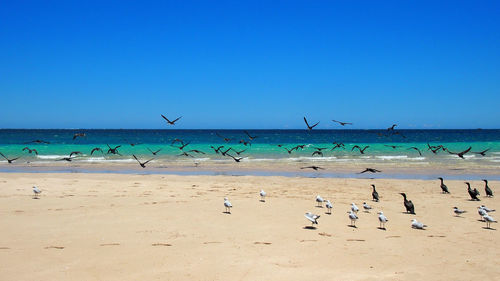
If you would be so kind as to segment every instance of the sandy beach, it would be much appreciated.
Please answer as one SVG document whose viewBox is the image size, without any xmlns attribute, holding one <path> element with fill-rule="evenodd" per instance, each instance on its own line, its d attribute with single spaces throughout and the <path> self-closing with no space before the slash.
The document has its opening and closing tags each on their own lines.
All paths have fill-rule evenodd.
<svg viewBox="0 0 500 281">
<path fill-rule="evenodd" d="M 356 179 L 232 176 L 129 175 L 70 173 L 45 174 L 1 173 L 0 178 L 0 228 L 0 280 L 320 280 L 495 280 L 500 274 L 500 225 L 492 224 L 493 230 L 485 229 L 485 223 L 480 221 L 476 209 L 480 204 L 499 209 L 499 197 L 487 198 L 481 196 L 481 202 L 469 201 L 464 181 L 445 181 L 452 194 L 442 195 L 437 180 Z M 349 227 L 347 212 L 352 201 L 360 207 L 364 200 L 374 207 L 371 213 L 359 212 L 358 228 Z M 403 201 L 398 192 L 405 192 L 415 205 L 416 216 L 403 213 Z M 318 194 L 333 202 L 333 213 L 327 216 L 325 208 L 317 208 L 314 199 Z M 308 211 L 321 215 L 317 229 L 304 228 L 309 225 L 303 214 Z M 388 218 L 387 230 L 380 230 L 376 212 L 382 210 Z M 430 226 L 425 230 L 415 230 L 410 227 L 412 217 Z M 381 197 L 381 202 L 371 202 L 371 184 L 375 184 Z M 231 214 L 224 214 L 223 197 L 228 197 L 234 206 Z M 33 184 L 43 190 L 40 199 L 32 199 Z M 453 206 L 469 211 L 460 217 L 455 217 L 452 211 Z M 261 188 L 268 193 L 266 202 L 260 202 L 258 194 Z M 472 185 L 484 193 L 483 182 L 471 181 Z M 493 181 L 489 183 L 495 193 L 500 183 Z M 493 211 L 492 217 L 500 217 Z"/>
</svg>

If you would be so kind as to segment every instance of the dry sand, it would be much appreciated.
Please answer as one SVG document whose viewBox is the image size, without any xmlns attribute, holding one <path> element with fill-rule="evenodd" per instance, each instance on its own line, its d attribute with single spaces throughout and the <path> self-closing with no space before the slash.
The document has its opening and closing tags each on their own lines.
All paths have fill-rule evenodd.
<svg viewBox="0 0 500 281">
<path fill-rule="evenodd" d="M 451 194 L 440 194 L 439 181 L 376 179 L 325 179 L 269 177 L 189 176 L 92 174 L 34 174 L 8 173 L 0 175 L 0 280 L 498 280 L 500 273 L 500 230 L 500 225 L 492 223 L 493 230 L 484 229 L 485 223 L 478 220 L 476 207 L 481 204 L 500 209 L 499 198 L 482 198 L 481 202 L 470 202 L 463 181 L 447 181 Z M 375 208 L 370 214 L 360 211 L 356 229 L 349 227 L 348 211 L 351 201 L 360 207 L 365 200 Z M 317 208 L 314 200 L 317 194 L 331 200 L 334 206 L 332 215 L 325 215 L 326 208 Z M 400 192 L 406 192 L 415 205 L 416 216 L 405 214 Z M 304 215 L 307 210 L 321 215 L 317 229 L 305 229 L 309 224 Z M 376 213 L 382 209 L 388 218 L 387 230 L 380 230 Z M 415 230 L 410 227 L 412 217 L 429 225 L 427 230 Z M 375 183 L 382 200 L 377 203 L 371 200 L 371 183 Z M 234 207 L 231 214 L 224 214 L 223 197 L 229 197 Z M 39 199 L 32 199 L 32 185 L 38 185 L 43 191 Z M 468 210 L 462 217 L 453 217 L 452 206 Z M 260 202 L 258 194 L 261 188 L 268 192 L 266 203 Z M 473 186 L 484 192 L 482 182 L 473 181 Z M 496 192 L 500 183 L 491 181 L 490 185 Z M 500 219 L 500 212 L 491 215 Z"/>
</svg>

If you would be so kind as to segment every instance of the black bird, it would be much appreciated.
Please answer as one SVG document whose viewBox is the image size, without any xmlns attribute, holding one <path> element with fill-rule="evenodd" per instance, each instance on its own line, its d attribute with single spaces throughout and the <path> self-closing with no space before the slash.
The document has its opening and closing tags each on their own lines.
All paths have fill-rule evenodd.
<svg viewBox="0 0 500 281">
<path fill-rule="evenodd" d="M 306 167 L 302 167 L 299 169 L 308 169 L 308 168 L 312 169 L 316 171 L 319 169 L 324 170 L 324 168 L 317 166 L 308 166 Z"/>
<path fill-rule="evenodd" d="M 69 156 L 70 158 L 74 155 L 82 154 L 82 152 L 78 151 L 75 151 L 71 152 Z"/>
<path fill-rule="evenodd" d="M 169 125 L 175 125 L 175 121 L 176 123 L 180 118 L 181 120 L 182 116 L 177 118 L 178 119 L 176 119 L 172 121 L 171 121 L 163 115 L 161 115 L 166 121 Z"/>
<path fill-rule="evenodd" d="M 171 146 L 172 145 L 177 142 L 181 143 L 182 145 L 184 143 L 183 140 L 176 138 L 171 142 Z"/>
<path fill-rule="evenodd" d="M 303 118 L 307 126 L 308 130 L 312 130 L 313 128 L 319 124 L 319 122 L 318 122 L 315 124 L 311 126 L 309 124 L 307 121 L 307 120 L 305 117 Z"/>
<path fill-rule="evenodd" d="M 204 152 L 199 150 L 193 149 L 194 150 L 190 150 L 187 152 L 192 152 L 200 154 L 207 154 Z"/>
<path fill-rule="evenodd" d="M 470 151 L 471 149 L 471 147 L 469 147 L 469 148 L 461 152 L 457 153 L 451 152 L 452 151 L 448 150 L 447 149 L 448 153 L 457 155 L 459 157 L 463 159 L 464 159 L 463 155 L 464 155 Z"/>
<path fill-rule="evenodd" d="M 185 152 L 182 153 L 176 156 L 180 156 L 193 157 L 193 158 L 195 157 Z"/>
<path fill-rule="evenodd" d="M 470 186 L 470 183 L 469 182 L 465 182 L 465 183 L 468 187 L 468 192 L 470 196 L 472 201 L 480 201 L 480 200 L 477 196 L 481 195 L 478 193 L 477 189 L 472 190 Z"/>
<path fill-rule="evenodd" d="M 155 151 L 153 151 L 149 148 L 147 148 L 152 154 L 156 156 L 157 154 L 158 153 L 163 149 L 159 149 Z"/>
<path fill-rule="evenodd" d="M 297 150 L 300 148 L 301 149 L 305 149 L 303 148 L 307 145 L 296 145 L 298 146 L 294 147 L 296 151 Z"/>
<path fill-rule="evenodd" d="M 374 184 L 370 185 L 373 187 L 372 196 L 373 201 L 379 202 L 377 201 L 379 201 L 379 197 L 378 192 L 377 192 Z"/>
<path fill-rule="evenodd" d="M 11 159 L 8 159 L 4 154 L 0 152 L 0 155 L 7 160 L 8 163 L 11 164 L 16 160 L 20 158 L 20 157 L 15 158 Z"/>
<path fill-rule="evenodd" d="M 480 152 L 474 152 L 472 153 L 478 154 L 482 156 L 485 156 L 485 153 L 491 149 L 492 148 L 489 148 L 485 150 Z"/>
<path fill-rule="evenodd" d="M 256 138 L 258 138 L 258 136 L 252 136 L 245 130 L 244 132 L 248 137 L 251 141 L 255 139 Z"/>
<path fill-rule="evenodd" d="M 237 158 L 229 154 L 227 154 L 228 156 L 232 158 L 235 162 L 239 162 L 243 159 L 245 158 L 243 157 Z"/>
<path fill-rule="evenodd" d="M 279 147 L 280 147 L 284 146 L 281 144 L 276 145 Z"/>
<path fill-rule="evenodd" d="M 238 156 L 242 153 L 246 151 L 248 149 L 245 149 L 241 151 L 237 151 L 233 149 L 232 149 Z"/>
<path fill-rule="evenodd" d="M 71 162 L 73 158 L 69 157 L 64 157 L 60 159 L 55 160 L 58 161 L 66 161 Z"/>
<path fill-rule="evenodd" d="M 294 150 L 298 149 L 296 147 L 289 149 L 285 147 L 282 147 L 289 153 L 287 154 L 291 154 Z"/>
<path fill-rule="evenodd" d="M 405 193 L 399 193 L 403 196 L 404 200 L 404 205 L 406 209 L 406 212 L 411 214 L 415 214 L 414 210 L 414 206 L 411 200 L 407 200 L 406 195 Z"/>
<path fill-rule="evenodd" d="M 324 156 L 323 153 L 319 150 L 317 150 L 313 152 L 311 156 L 319 155 L 319 156 L 323 157 Z"/>
<path fill-rule="evenodd" d="M 24 147 L 22 150 L 22 151 L 29 150 L 27 151 L 31 154 L 33 152 L 37 155 L 38 155 L 38 151 L 35 149 L 31 149 L 27 147 Z"/>
<path fill-rule="evenodd" d="M 125 142 L 131 144 L 129 145 L 133 147 L 140 144 L 142 143 L 132 143 L 128 141 L 125 139 L 124 140 Z"/>
<path fill-rule="evenodd" d="M 352 151 L 357 148 L 361 154 L 364 154 L 364 152 L 368 147 L 369 149 L 369 146 L 365 146 L 362 150 L 358 145 L 356 145 L 350 150 Z"/>
<path fill-rule="evenodd" d="M 224 156 L 229 155 L 228 152 L 233 149 L 231 147 L 225 151 L 221 151 L 223 150 L 219 151 L 222 153 L 220 154 Z"/>
<path fill-rule="evenodd" d="M 27 144 L 32 143 L 41 144 L 49 144 L 51 143 L 46 141 L 40 140 L 34 140 L 32 141 L 24 143 Z"/>
<path fill-rule="evenodd" d="M 107 144 L 108 148 L 109 148 L 107 152 L 107 154 L 116 154 L 121 156 L 121 155 L 118 151 L 117 149 L 122 146 L 120 145 L 119 145 L 113 148 L 110 147 L 109 144 Z"/>
<path fill-rule="evenodd" d="M 406 150 L 408 150 L 412 149 L 417 151 L 421 157 L 422 155 L 422 154 L 420 150 L 416 147 L 411 147 Z"/>
<path fill-rule="evenodd" d="M 149 162 L 153 160 L 153 159 L 148 160 L 144 162 L 140 162 L 136 156 L 134 155 L 133 154 L 134 159 L 138 162 L 141 167 L 143 168 L 147 167 L 145 165 Z"/>
<path fill-rule="evenodd" d="M 491 197 L 493 197 L 493 193 L 489 186 L 488 185 L 488 181 L 485 179 L 482 180 L 485 182 L 485 190 L 486 196 Z"/>
<path fill-rule="evenodd" d="M 437 146 L 432 146 L 428 143 L 427 142 L 428 147 L 429 148 L 427 149 L 432 151 L 432 153 L 437 154 L 437 152 L 441 149 L 445 150 L 444 146 L 441 145 Z"/>
<path fill-rule="evenodd" d="M 402 138 L 406 138 L 406 136 L 401 133 L 402 132 L 396 131 L 392 134 L 396 135 L 400 135 Z"/>
<path fill-rule="evenodd" d="M 242 138 L 239 142 L 240 144 L 244 144 L 246 146 L 250 145 L 251 147 L 251 142 L 249 141 L 247 141 L 243 139 Z"/>
<path fill-rule="evenodd" d="M 84 133 L 76 133 L 74 134 L 72 139 L 74 140 L 78 137 L 84 137 L 87 135 Z"/>
<path fill-rule="evenodd" d="M 226 142 L 232 141 L 231 140 L 231 138 L 228 138 L 221 135 L 217 132 L 216 131 L 216 135 L 221 138 Z"/>
<path fill-rule="evenodd" d="M 444 179 L 441 177 L 437 178 L 439 179 L 441 183 L 440 184 L 441 190 L 442 188 L 442 193 L 450 193 L 447 187 L 444 183 Z"/>
<path fill-rule="evenodd" d="M 385 145 L 383 146 L 389 147 L 395 149 L 400 147 L 402 146 L 390 145 Z"/>
<path fill-rule="evenodd" d="M 333 142 L 334 146 L 330 151 L 332 151 L 336 149 L 336 148 L 340 148 L 345 149 L 345 145 L 343 143 L 339 143 L 335 142 L 334 143 Z"/>
<path fill-rule="evenodd" d="M 321 151 L 327 149 L 327 148 L 314 147 L 312 148 L 318 151 Z"/>
<path fill-rule="evenodd" d="M 336 120 L 332 120 L 332 121 L 337 123 L 341 125 L 342 126 L 348 125 L 352 125 L 354 123 L 344 122 L 338 121 Z"/>
<path fill-rule="evenodd" d="M 216 152 L 214 153 L 219 154 L 220 153 L 220 149 L 224 147 L 225 146 L 220 146 L 217 148 L 213 147 L 215 146 L 209 146 Z"/>
<path fill-rule="evenodd" d="M 94 147 L 91 151 L 91 155 L 94 155 L 92 154 L 96 151 L 101 151 L 99 152 L 103 153 L 102 149 L 97 147 L 95 149 Z"/>
<path fill-rule="evenodd" d="M 359 174 L 366 173 L 364 172 L 369 172 L 373 173 L 382 172 L 382 171 L 375 169 L 371 168 L 367 168 L 363 171 L 358 173 Z"/>
<path fill-rule="evenodd" d="M 186 146 L 190 144 L 190 142 L 186 143 L 182 143 L 182 145 L 178 147 L 179 146 L 173 146 L 178 148 L 180 148 L 178 149 L 183 150 Z"/>
<path fill-rule="evenodd" d="M 387 131 L 394 131 L 394 129 L 397 125 L 398 124 L 393 124 L 391 127 L 387 128 Z"/>
</svg>

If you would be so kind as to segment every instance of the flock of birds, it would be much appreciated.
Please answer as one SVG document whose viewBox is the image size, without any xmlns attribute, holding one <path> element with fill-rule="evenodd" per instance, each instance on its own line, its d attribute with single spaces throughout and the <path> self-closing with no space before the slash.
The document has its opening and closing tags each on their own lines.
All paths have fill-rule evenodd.
<svg viewBox="0 0 500 281">
<path fill-rule="evenodd" d="M 230 146 L 221 145 L 216 147 L 212 146 L 209 147 L 213 149 L 214 153 L 231 159 L 238 163 L 247 156 L 241 155 L 249 149 L 238 150 Z M 427 150 L 436 155 L 441 151 L 456 155 L 460 158 L 464 159 L 464 155 L 468 153 L 473 153 L 484 156 L 491 149 L 475 152 L 471 152 L 472 146 L 460 152 L 454 152 L 450 150 L 442 145 L 431 145 L 427 142 Z M 190 142 L 175 138 L 170 145 L 179 149 L 178 157 L 189 157 L 194 158 L 194 154 L 206 154 L 206 152 L 200 150 L 187 148 Z M 341 142 L 333 142 L 333 147 L 329 148 L 325 147 L 312 147 L 313 151 L 310 156 L 323 157 L 326 151 L 332 151 L 338 149 L 346 150 L 346 145 Z M 90 155 L 99 152 L 104 155 L 122 155 L 118 149 L 123 145 L 111 146 L 107 144 L 107 150 L 99 147 L 95 147 L 90 151 Z M 146 160 L 140 160 L 134 153 L 132 156 L 142 168 L 146 168 L 146 164 L 154 160 L 154 156 L 158 155 L 162 149 L 150 149 L 148 146 L 148 150 L 152 154 L 153 158 Z M 378 132 L 378 136 L 392 136 L 397 135 L 406 138 L 402 133 L 395 129 L 398 124 L 394 124 L 383 132 Z M 259 137 L 251 134 L 248 131 L 244 130 L 246 137 L 236 141 L 245 146 L 251 146 L 253 140 Z M 282 144 L 277 144 L 278 147 L 285 149 L 288 154 L 292 154 L 295 151 L 303 150 L 311 145 L 300 144 L 290 148 L 286 147 Z M 71 151 L 68 156 L 57 159 L 54 161 L 65 161 L 69 162 L 78 157 L 85 154 L 81 151 Z M 408 150 L 412 150 L 422 156 L 422 150 L 417 147 L 405 147 L 397 145 L 391 145 L 385 144 L 384 146 L 389 147 L 395 150 L 401 148 Z M 364 154 L 371 146 L 363 146 L 355 145 L 350 148 L 351 152 L 357 150 L 360 154 Z M 166 121 L 167 125 L 175 125 L 183 116 L 171 120 L 162 114 L 161 117 Z M 223 142 L 229 144 L 233 139 L 215 132 L 216 136 L 220 138 Z M 37 149 L 26 146 L 22 150 L 30 154 L 34 153 L 36 156 L 39 153 Z M 320 122 L 310 125 L 306 117 L 303 117 L 307 130 L 311 130 L 317 126 Z M 380 170 L 373 168 L 367 168 L 357 174 L 368 173 L 380 173 Z M 22 157 L 10 158 L 0 152 L 0 155 L 10 164 Z M 24 144 L 50 144 L 50 142 L 37 139 Z M 312 165 L 299 168 L 301 169 L 324 170 L 324 168 L 319 166 Z M 86 133 L 78 132 L 73 135 L 72 140 L 80 138 L 86 137 Z M 334 120 L 332 121 L 342 126 L 353 125 L 353 123 Z M 140 144 L 138 143 L 129 143 L 132 147 Z M 198 166 L 199 162 L 194 164 Z"/>
<path fill-rule="evenodd" d="M 486 222 L 486 229 L 491 229 L 491 223 L 496 223 L 497 221 L 488 213 L 496 211 L 483 205 L 482 205 L 477 208 L 482 221 Z M 350 209 L 347 213 L 350 220 L 350 227 L 356 228 L 356 222 L 359 218 L 358 216 L 359 208 L 355 203 L 351 203 Z M 318 194 L 315 199 L 316 207 L 323 207 L 324 202 L 327 209 L 326 214 L 330 215 L 332 213 L 333 205 L 331 201 L 323 198 Z M 407 195 L 404 193 L 400 193 L 403 198 L 403 204 L 407 213 L 409 214 L 416 215 L 415 210 L 415 206 L 412 201 L 407 199 Z M 318 220 L 321 216 L 310 212 L 305 213 L 305 217 L 312 225 L 305 228 L 315 229 L 314 224 L 318 225 Z M 479 197 L 479 192 L 476 188 L 471 189 L 469 182 L 465 182 L 469 196 L 471 201 L 480 201 Z M 386 230 L 385 225 L 389 220 L 382 211 L 378 211 L 379 229 Z M 411 219 L 411 228 L 424 230 L 427 227 L 429 227 L 416 219 Z M 233 205 L 226 196 L 224 199 L 224 213 L 231 214 L 231 209 Z M 372 202 L 379 202 L 380 197 L 374 184 L 372 184 Z M 448 194 L 450 193 L 442 178 L 438 178 L 440 181 L 440 187 L 443 194 Z M 487 197 L 493 197 L 493 193 L 486 180 L 482 180 L 485 182 L 485 192 Z M 467 212 L 455 206 L 453 209 L 455 216 L 459 216 Z M 363 201 L 362 207 L 367 214 L 372 210 L 372 206 Z M 259 192 L 261 202 L 265 202 L 265 198 L 267 194 L 263 189 Z"/>
</svg>

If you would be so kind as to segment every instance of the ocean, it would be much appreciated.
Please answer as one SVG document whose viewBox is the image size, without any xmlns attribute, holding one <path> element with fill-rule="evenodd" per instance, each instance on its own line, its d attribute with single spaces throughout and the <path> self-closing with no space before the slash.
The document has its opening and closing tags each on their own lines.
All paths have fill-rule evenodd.
<svg viewBox="0 0 500 281">
<path fill-rule="evenodd" d="M 242 162 L 262 161 L 291 162 L 305 162 L 310 161 L 348 163 L 359 161 L 373 163 L 381 162 L 400 163 L 408 162 L 423 163 L 459 163 L 463 162 L 494 167 L 500 166 L 500 130 L 396 130 L 396 134 L 382 130 L 247 130 L 250 135 L 256 138 L 251 141 L 244 130 L 179 130 L 173 129 L 151 130 L 129 129 L 1 129 L 0 134 L 0 151 L 9 158 L 21 157 L 16 163 L 31 162 L 50 163 L 68 156 L 71 152 L 78 151 L 83 153 L 73 159 L 72 163 L 85 162 L 107 163 L 134 162 L 133 154 L 142 160 L 153 159 L 155 163 L 180 161 L 217 162 L 223 161 L 232 162 L 233 159 L 216 154 L 211 147 L 225 146 L 221 151 L 231 148 L 229 154 L 238 157 L 235 151 L 241 152 Z M 471 151 L 464 155 L 465 160 L 441 150 L 436 155 L 428 149 L 428 143 L 432 146 L 442 145 L 453 152 L 460 152 L 471 146 Z M 120 145 L 118 151 L 121 155 L 107 154 L 108 144 L 112 147 Z M 177 138 L 189 144 L 181 151 L 179 142 L 173 142 Z M 290 149 L 298 145 L 304 145 L 304 149 L 298 149 L 289 154 L 285 148 Z M 362 155 L 357 149 L 351 150 L 356 145 L 362 147 L 369 146 Z M 312 155 L 316 148 L 325 148 L 322 152 L 324 156 Z M 344 143 L 345 147 L 332 150 L 334 142 Z M 21 150 L 25 147 L 38 150 L 38 155 Z M 103 149 L 104 153 L 96 152 L 90 156 L 91 150 L 96 147 Z M 190 156 L 179 155 L 184 151 L 197 150 L 204 153 L 187 152 Z M 41 144 L 29 143 L 34 140 L 43 140 L 51 144 Z M 73 139 L 74 133 L 85 133 L 84 137 Z M 484 156 L 476 153 L 488 149 Z M 156 156 L 149 152 L 160 150 Z M 410 147 L 416 147 L 421 151 L 422 155 L 416 150 Z M 231 139 L 226 142 L 223 138 Z"/>
</svg>

